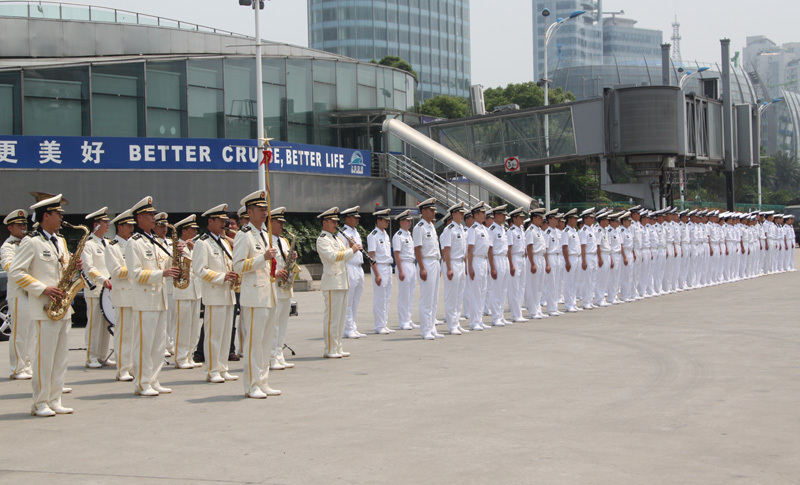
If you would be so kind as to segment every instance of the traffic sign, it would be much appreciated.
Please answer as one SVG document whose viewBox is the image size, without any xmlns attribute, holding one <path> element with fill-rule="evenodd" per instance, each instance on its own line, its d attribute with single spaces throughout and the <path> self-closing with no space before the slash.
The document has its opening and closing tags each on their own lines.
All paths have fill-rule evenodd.
<svg viewBox="0 0 800 485">
<path fill-rule="evenodd" d="M 505 159 L 504 163 L 506 172 L 518 172 L 520 168 L 520 163 L 518 158 L 513 156 Z"/>
</svg>

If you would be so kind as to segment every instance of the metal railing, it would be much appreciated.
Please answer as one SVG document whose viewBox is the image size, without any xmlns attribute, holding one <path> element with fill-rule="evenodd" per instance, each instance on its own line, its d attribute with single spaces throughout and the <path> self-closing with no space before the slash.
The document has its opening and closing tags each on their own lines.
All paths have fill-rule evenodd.
<svg viewBox="0 0 800 485">
<path fill-rule="evenodd" d="M 113 8 L 62 2 L 34 1 L 12 1 L 0 1 L 0 17 L 13 17 L 39 19 L 68 20 L 142 25 L 218 34 L 222 35 L 246 38 L 246 35 L 187 22 Z"/>
<path fill-rule="evenodd" d="M 413 160 L 403 155 L 391 154 L 378 154 L 373 163 L 373 174 L 389 178 L 399 182 L 417 193 L 436 198 L 438 205 L 448 207 L 460 202 L 466 202 L 470 207 L 476 205 L 480 200 L 456 184 L 444 178 Z"/>
</svg>

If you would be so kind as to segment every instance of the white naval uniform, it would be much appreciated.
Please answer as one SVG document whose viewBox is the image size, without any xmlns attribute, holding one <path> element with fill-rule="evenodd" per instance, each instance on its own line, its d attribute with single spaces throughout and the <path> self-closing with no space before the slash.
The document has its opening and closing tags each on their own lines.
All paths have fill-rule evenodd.
<svg viewBox="0 0 800 485">
<path fill-rule="evenodd" d="M 160 387 L 159 375 L 164 363 L 164 350 L 166 343 L 167 311 L 167 296 L 164 288 L 166 283 L 162 272 L 169 267 L 170 258 L 160 241 L 156 241 L 152 234 L 136 233 L 128 241 L 125 247 L 125 259 L 128 269 L 128 278 L 132 286 L 133 299 L 132 303 L 134 322 L 134 339 L 133 356 L 135 393 L 142 393 Z"/>
<path fill-rule="evenodd" d="M 286 339 L 286 335 L 291 308 L 291 299 L 293 296 L 293 288 L 283 289 L 278 285 L 279 279 L 274 282 L 274 289 L 277 300 L 275 313 L 276 319 L 276 331 L 275 344 L 272 350 L 270 358 L 270 365 L 281 365 L 285 366 L 286 362 L 283 353 L 283 349 Z M 272 234 L 273 247 L 277 248 L 279 253 L 275 258 L 276 264 L 276 272 L 285 269 L 290 257 L 292 256 L 289 252 L 290 246 L 289 242 L 284 238 Z"/>
<path fill-rule="evenodd" d="M 67 336 L 71 323 L 72 307 L 68 308 L 61 320 L 55 321 L 49 319 L 44 308 L 51 300 L 43 294 L 47 287 L 56 287 L 63 271 L 69 263 L 71 256 L 68 250 L 66 241 L 62 236 L 48 235 L 41 229 L 31 232 L 21 241 L 9 268 L 8 278 L 27 292 L 30 323 L 34 326 L 33 339 L 35 343 L 32 359 L 33 412 L 61 406 L 61 398 L 67 367 Z"/>
<path fill-rule="evenodd" d="M 621 258 L 621 263 L 619 267 L 620 285 L 620 299 L 627 302 L 632 301 L 635 297 L 634 265 L 635 265 L 633 253 L 634 249 L 634 238 L 633 223 L 627 228 L 620 224 L 618 233 L 620 241 L 621 249 L 624 251 L 627 263 Z"/>
<path fill-rule="evenodd" d="M 134 375 L 133 356 L 134 335 L 137 327 L 133 319 L 133 312 L 132 308 L 133 300 L 132 284 L 128 278 L 128 269 L 125 259 L 125 248 L 128 241 L 117 235 L 108 245 L 105 252 L 105 263 L 110 275 L 112 284 L 111 297 L 115 312 L 114 345 L 116 355 L 117 369 L 116 379 L 121 380 L 127 380 Z"/>
<path fill-rule="evenodd" d="M 524 231 L 521 227 L 512 224 L 506 234 L 508 241 L 508 253 L 515 269 L 513 276 L 509 271 L 507 279 L 507 296 L 511 320 L 512 321 L 523 319 L 522 310 L 522 305 L 525 300 L 525 291 L 527 279 L 526 272 L 526 236 Z"/>
<path fill-rule="evenodd" d="M 388 322 L 388 312 L 393 284 L 392 269 L 392 252 L 390 239 L 386 231 L 376 227 L 367 237 L 367 247 L 368 253 L 374 253 L 374 258 L 376 262 L 375 269 L 381 276 L 381 283 L 378 287 L 373 274 L 373 306 L 374 328 L 376 333 L 382 329 L 387 328 Z"/>
<path fill-rule="evenodd" d="M 475 222 L 469 229 L 467 235 L 468 254 L 470 245 L 472 247 L 471 266 L 473 270 L 473 277 L 471 278 L 469 273 L 470 263 L 468 256 L 465 310 L 468 316 L 470 328 L 474 330 L 481 330 L 487 326 L 482 324 L 484 295 L 487 291 L 488 279 L 487 269 L 488 265 L 488 253 L 491 243 L 487 228 L 482 224 Z"/>
<path fill-rule="evenodd" d="M 243 385 L 247 396 L 259 389 L 263 392 L 269 394 L 268 389 L 269 362 L 276 338 L 276 320 L 275 316 L 276 296 L 271 280 L 271 264 L 267 257 L 269 246 L 265 232 L 255 226 L 251 222 L 235 235 L 233 250 L 233 270 L 242 275 L 242 281 L 240 298 L 243 359 Z"/>
<path fill-rule="evenodd" d="M 510 323 L 503 316 L 505 309 L 509 275 L 508 246 L 508 240 L 505 228 L 495 222 L 490 227 L 488 231 L 492 247 L 492 255 L 496 278 L 489 278 L 488 282 L 489 290 L 489 308 L 491 313 L 492 325 L 504 325 Z"/>
<path fill-rule="evenodd" d="M 6 299 L 8 306 L 7 320 L 10 332 L 8 346 L 11 377 L 21 374 L 32 374 L 31 361 L 32 347 L 35 343 L 33 339 L 34 327 L 30 322 L 28 314 L 28 295 L 15 281 L 8 279 Z M 8 273 L 12 262 L 22 239 L 10 236 L 0 248 L 0 266 Z"/>
<path fill-rule="evenodd" d="M 581 242 L 577 230 L 570 226 L 566 226 L 562 233 L 561 244 L 562 247 L 567 246 L 567 257 L 571 267 L 567 270 L 565 261 L 565 269 L 564 298 L 565 306 L 567 311 L 577 311 L 576 296 L 580 282 L 580 275 L 584 272 L 581 267 Z"/>
<path fill-rule="evenodd" d="M 619 296 L 621 275 L 622 269 L 621 242 L 619 229 L 621 225 L 616 228 L 609 225 L 606 229 L 608 242 L 610 247 L 610 259 L 609 263 L 613 261 L 613 267 L 609 264 L 606 290 L 607 298 L 608 302 L 614 304 L 621 303 Z"/>
<path fill-rule="evenodd" d="M 442 268 L 443 276 L 445 311 L 445 319 L 448 329 L 451 333 L 458 329 L 461 315 L 461 306 L 466 284 L 466 261 L 467 239 L 462 225 L 452 221 L 443 231 L 440 238 L 441 249 L 450 248 L 449 257 L 449 266 L 452 271 L 452 280 L 447 275 L 448 271 L 446 261 Z"/>
<path fill-rule="evenodd" d="M 225 281 L 226 274 L 233 270 L 233 250 L 227 238 L 206 233 L 196 241 L 193 253 L 192 266 L 205 310 L 203 323 L 204 337 L 204 353 L 207 372 L 205 379 L 209 380 L 228 371 L 228 357 L 232 332 L 235 298 L 231 282 Z M 192 360 L 191 354 L 187 357 Z"/>
<path fill-rule="evenodd" d="M 349 281 L 345 262 L 354 257 L 354 251 L 339 238 L 323 230 L 316 242 L 316 249 L 323 265 L 323 271 L 320 289 L 324 295 L 323 316 L 322 322 L 323 326 L 324 356 L 343 356 L 342 337 L 345 324 L 345 314 Z"/>
<path fill-rule="evenodd" d="M 530 254 L 526 271 L 521 275 L 526 281 L 524 285 L 526 306 L 530 317 L 539 319 L 543 317 L 541 303 L 543 299 L 545 283 L 546 266 L 545 253 L 547 249 L 547 243 L 544 232 L 537 226 L 532 223 L 526 232 L 525 246 L 526 248 L 526 255 Z M 532 271 L 535 264 L 535 272 Z"/>
<path fill-rule="evenodd" d="M 655 293 L 653 284 L 654 284 L 655 252 L 656 252 L 658 243 L 656 234 L 651 224 L 649 223 L 643 227 L 643 236 L 642 240 L 644 264 L 642 274 L 643 285 L 644 291 L 642 296 L 647 297 L 652 297 Z"/>
<path fill-rule="evenodd" d="M 352 258 L 347 261 L 346 266 L 349 283 L 349 288 L 347 296 L 347 305 L 344 335 L 349 337 L 354 336 L 358 333 L 356 318 L 358 307 L 364 286 L 364 273 L 363 268 L 364 260 L 362 252 L 358 251 Z M 344 225 L 340 230 L 350 238 L 363 247 L 362 240 L 360 235 L 356 228 Z M 338 236 L 345 247 L 349 247 L 350 243 L 340 234 Z"/>
<path fill-rule="evenodd" d="M 587 265 L 586 271 L 582 269 L 582 261 L 578 269 L 579 286 L 578 291 L 584 308 L 591 308 L 596 286 L 598 282 L 598 263 L 599 259 L 597 253 L 598 245 L 596 227 L 584 225 L 578 232 L 578 235 L 581 245 L 585 245 L 585 253 Z"/>
<path fill-rule="evenodd" d="M 424 338 L 429 335 L 437 335 L 434 322 L 436 315 L 438 301 L 439 287 L 440 263 L 439 241 L 434 224 L 422 220 L 414 226 L 412 234 L 415 249 L 420 246 L 422 261 L 418 261 L 418 269 L 420 273 L 423 263 L 427 273 L 427 279 L 418 278 L 420 286 L 419 317 L 420 321 L 420 334 Z"/>
<path fill-rule="evenodd" d="M 653 283 L 654 294 L 659 295 L 665 293 L 663 285 L 666 259 L 666 238 L 664 225 L 657 222 L 652 225 L 651 229 L 654 236 L 651 236 L 651 250 L 654 257 L 652 269 Z"/>
<path fill-rule="evenodd" d="M 564 263 L 561 240 L 561 231 L 553 227 L 549 227 L 544 232 L 547 259 L 545 263 L 550 265 L 550 273 L 545 270 L 542 273 L 544 285 L 544 298 L 546 302 L 548 315 L 554 316 L 560 313 L 558 309 L 558 303 L 561 296 L 561 284 L 563 277 L 564 269 Z"/>
<path fill-rule="evenodd" d="M 171 355 L 175 355 L 175 348 L 174 337 L 177 320 L 177 308 L 173 301 L 174 291 L 173 277 L 165 277 L 163 286 L 166 297 L 167 312 L 166 315 L 166 346 L 165 350 Z M 173 253 L 173 248 L 171 239 L 161 238 L 156 239 L 167 251 L 167 255 L 170 261 L 167 263 L 167 267 L 171 266 L 171 262 Z"/>
<path fill-rule="evenodd" d="M 110 277 L 105 260 L 105 252 L 108 241 L 92 233 L 87 240 L 81 255 L 84 272 L 95 286 L 94 291 L 87 286 L 83 289 L 87 308 L 86 323 L 84 334 L 86 349 L 85 364 L 96 364 L 107 358 L 111 334 L 106 330 L 106 323 L 100 309 L 100 296 L 106 282 Z"/>
<path fill-rule="evenodd" d="M 634 256 L 630 257 L 629 263 L 633 264 L 633 279 L 632 298 L 637 299 L 642 299 L 645 295 L 645 287 L 644 283 L 645 265 L 643 238 L 644 240 L 644 226 L 638 221 L 632 221 L 629 228 L 632 232 L 633 236 L 633 248 Z"/>
<path fill-rule="evenodd" d="M 200 290 L 193 270 L 190 266 L 188 278 L 189 284 L 185 289 L 175 288 L 173 283 L 173 297 L 172 302 L 175 307 L 175 324 L 172 337 L 174 347 L 175 365 L 188 365 L 192 362 L 195 349 L 199 340 L 201 326 L 200 313 Z M 189 249 L 188 244 L 183 247 L 183 257 L 193 261 L 193 250 Z"/>
<path fill-rule="evenodd" d="M 411 233 L 400 228 L 394 235 L 392 239 L 392 245 L 394 253 L 399 253 L 399 263 L 396 259 L 396 265 L 402 266 L 404 279 L 400 280 L 400 270 L 397 271 L 399 288 L 397 306 L 399 326 L 400 330 L 409 330 L 413 328 L 412 316 L 414 301 L 414 295 L 416 287 L 416 275 L 414 249 L 413 239 Z"/>
<path fill-rule="evenodd" d="M 692 250 L 690 234 L 691 227 L 689 222 L 685 223 L 681 221 L 678 226 L 680 237 L 680 256 L 678 284 L 678 290 L 684 290 L 689 286 L 688 282 L 689 278 L 689 269 L 692 263 Z"/>
<path fill-rule="evenodd" d="M 673 270 L 676 259 L 674 233 L 672 223 L 671 221 L 665 221 L 662 225 L 664 230 L 665 248 L 665 253 L 664 272 L 662 282 L 662 291 L 668 293 L 674 291 L 673 284 L 674 270 Z"/>
</svg>

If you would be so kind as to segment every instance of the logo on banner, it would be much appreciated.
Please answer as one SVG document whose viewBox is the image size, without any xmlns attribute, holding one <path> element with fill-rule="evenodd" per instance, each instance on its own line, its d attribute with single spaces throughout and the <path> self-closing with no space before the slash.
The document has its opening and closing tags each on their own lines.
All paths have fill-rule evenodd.
<svg viewBox="0 0 800 485">
<path fill-rule="evenodd" d="M 350 173 L 353 174 L 362 175 L 364 172 L 365 163 L 364 162 L 362 153 L 360 151 L 356 151 L 351 155 L 351 159 L 349 163 L 350 169 Z"/>
</svg>

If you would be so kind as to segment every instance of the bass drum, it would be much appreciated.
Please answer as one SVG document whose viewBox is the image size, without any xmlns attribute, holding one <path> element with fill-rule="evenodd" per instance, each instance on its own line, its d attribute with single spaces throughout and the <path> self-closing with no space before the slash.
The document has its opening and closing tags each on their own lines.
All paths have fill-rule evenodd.
<svg viewBox="0 0 800 485">
<path fill-rule="evenodd" d="M 113 329 L 116 322 L 116 313 L 112 301 L 111 294 L 111 290 L 105 287 L 101 290 L 100 299 L 100 307 L 102 315 L 109 324 L 107 329 L 111 335 L 115 335 Z"/>
</svg>

